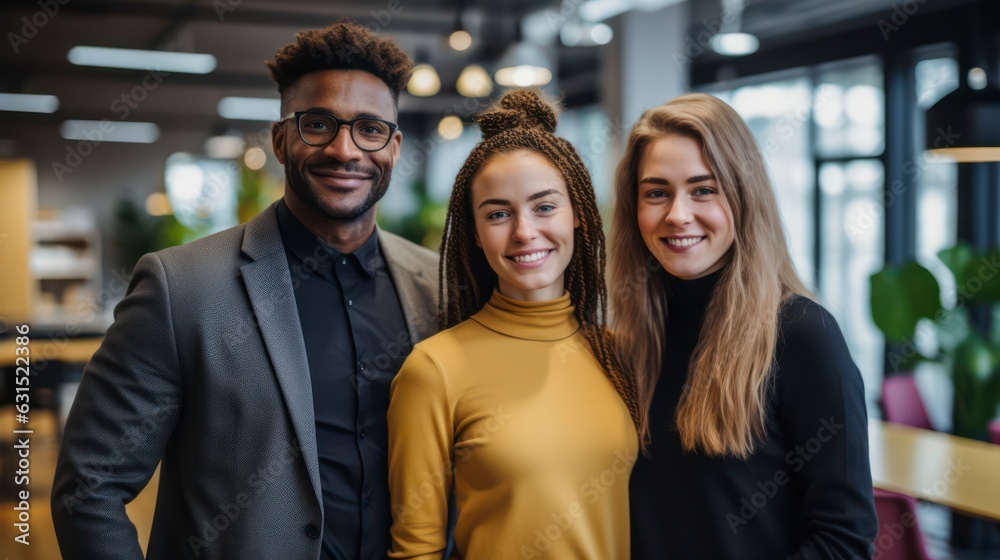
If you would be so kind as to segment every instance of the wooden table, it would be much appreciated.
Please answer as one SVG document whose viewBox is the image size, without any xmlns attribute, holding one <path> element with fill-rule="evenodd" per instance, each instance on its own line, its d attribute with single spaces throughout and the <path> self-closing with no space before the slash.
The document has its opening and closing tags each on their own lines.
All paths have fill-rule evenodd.
<svg viewBox="0 0 1000 560">
<path fill-rule="evenodd" d="M 62 340 L 44 339 L 35 339 L 31 336 L 29 345 L 31 362 L 46 360 L 55 360 L 73 363 L 87 363 L 103 341 L 103 337 L 60 339 Z M 16 344 L 14 338 L 0 341 L 0 367 L 14 366 L 16 361 Z"/>
<path fill-rule="evenodd" d="M 1000 521 L 1000 446 L 938 432 L 894 424 L 869 418 L 870 456 L 874 487 L 906 494 L 915 498 L 941 504 L 962 512 Z"/>
</svg>

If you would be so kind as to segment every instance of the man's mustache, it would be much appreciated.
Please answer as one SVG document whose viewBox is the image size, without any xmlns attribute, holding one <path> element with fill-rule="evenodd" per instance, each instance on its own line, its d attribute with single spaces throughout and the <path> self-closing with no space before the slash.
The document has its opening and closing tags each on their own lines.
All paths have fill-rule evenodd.
<svg viewBox="0 0 1000 560">
<path fill-rule="evenodd" d="M 338 162 L 325 162 L 305 166 L 307 171 L 320 170 L 330 172 L 358 173 L 367 175 L 370 177 L 376 177 L 381 172 L 376 168 L 366 168 L 354 163 L 349 163 L 345 164 Z"/>
</svg>

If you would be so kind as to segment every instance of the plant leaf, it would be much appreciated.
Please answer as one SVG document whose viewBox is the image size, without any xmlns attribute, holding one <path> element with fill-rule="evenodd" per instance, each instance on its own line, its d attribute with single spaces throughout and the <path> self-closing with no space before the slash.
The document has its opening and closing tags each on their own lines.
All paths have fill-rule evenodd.
<svg viewBox="0 0 1000 560">
<path fill-rule="evenodd" d="M 955 277 L 956 286 L 959 294 L 963 294 L 963 287 L 966 286 L 969 263 L 976 259 L 977 256 L 973 248 L 967 242 L 961 241 L 954 246 L 940 251 L 937 255 L 940 259 L 951 271 Z"/>
<path fill-rule="evenodd" d="M 871 306 L 873 319 L 877 327 L 891 340 L 900 340 L 913 336 L 918 321 L 922 318 L 934 318 L 941 308 L 939 285 L 929 270 L 912 261 L 900 266 L 889 265 L 871 277 Z"/>
<path fill-rule="evenodd" d="M 1000 251 L 992 251 L 981 255 L 973 254 L 973 259 L 966 263 L 964 271 L 965 283 L 959 285 L 959 294 L 974 302 L 1000 302 Z"/>
</svg>

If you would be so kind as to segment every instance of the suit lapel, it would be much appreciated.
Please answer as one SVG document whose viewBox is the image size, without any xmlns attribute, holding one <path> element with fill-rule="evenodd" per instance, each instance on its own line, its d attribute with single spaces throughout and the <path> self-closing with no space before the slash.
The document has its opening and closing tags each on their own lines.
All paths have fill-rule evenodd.
<svg viewBox="0 0 1000 560">
<path fill-rule="evenodd" d="M 400 301 L 412 343 L 416 344 L 438 332 L 437 311 L 437 287 L 424 271 L 412 254 L 411 249 L 403 245 L 401 238 L 380 229 L 376 230 L 379 237 L 379 242 Z"/>
<path fill-rule="evenodd" d="M 286 256 L 277 223 L 275 206 L 273 205 L 248 223 L 245 230 L 242 251 L 253 260 L 239 268 L 266 347 L 278 380 L 317 500 L 322 504 L 316 441 L 314 410 L 307 356 Z"/>
</svg>

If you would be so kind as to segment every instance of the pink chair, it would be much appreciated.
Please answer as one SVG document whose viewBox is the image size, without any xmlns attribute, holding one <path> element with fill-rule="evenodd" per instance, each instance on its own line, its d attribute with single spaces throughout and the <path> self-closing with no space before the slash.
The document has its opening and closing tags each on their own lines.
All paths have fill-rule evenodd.
<svg viewBox="0 0 1000 560">
<path fill-rule="evenodd" d="M 886 421 L 927 429 L 933 429 L 928 415 L 916 386 L 915 378 L 912 373 L 889 376 L 884 379 L 882 387 L 882 402 Z"/>
<path fill-rule="evenodd" d="M 996 444 L 1000 445 L 1000 419 L 995 419 L 990 422 L 988 427 L 989 431 L 990 441 Z"/>
<path fill-rule="evenodd" d="M 876 538 L 874 560 L 932 560 L 926 549 L 922 532 L 917 519 L 916 502 L 912 497 L 876 488 L 874 492 L 875 504 L 879 526 L 878 536 Z"/>
</svg>

